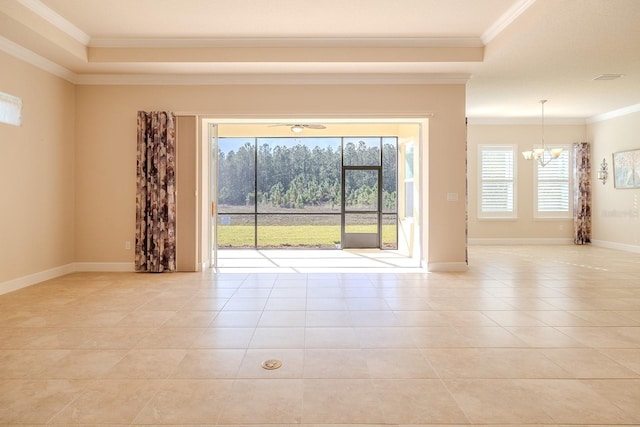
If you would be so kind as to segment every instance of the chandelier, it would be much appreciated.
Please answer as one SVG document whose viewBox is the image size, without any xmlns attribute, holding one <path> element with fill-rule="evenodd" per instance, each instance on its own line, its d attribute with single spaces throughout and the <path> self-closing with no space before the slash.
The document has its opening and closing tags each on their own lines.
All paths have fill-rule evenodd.
<svg viewBox="0 0 640 427">
<path fill-rule="evenodd" d="M 542 148 L 533 148 L 530 150 L 521 152 L 525 160 L 536 160 L 541 167 L 544 167 L 550 163 L 554 159 L 558 158 L 561 154 L 563 150 L 562 148 L 554 148 L 547 150 L 545 143 L 544 136 L 544 105 L 548 100 L 540 100 L 542 112 L 541 115 L 542 118 L 541 123 L 542 144 Z"/>
</svg>

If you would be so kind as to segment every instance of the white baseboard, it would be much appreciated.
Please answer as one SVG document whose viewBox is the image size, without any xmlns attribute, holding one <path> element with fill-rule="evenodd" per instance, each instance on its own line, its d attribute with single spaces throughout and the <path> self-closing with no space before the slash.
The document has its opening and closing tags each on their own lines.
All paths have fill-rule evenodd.
<svg viewBox="0 0 640 427">
<path fill-rule="evenodd" d="M 0 282 L 0 295 L 20 289 L 48 280 L 75 272 L 73 264 L 67 264 L 62 266 L 57 267 L 36 273 L 3 282 Z"/>
<path fill-rule="evenodd" d="M 79 272 L 134 272 L 135 268 L 134 263 L 72 263 L 58 267 L 10 280 L 4 282 L 0 282 L 0 295 L 24 288 L 44 281 L 49 280 L 68 274 Z"/>
<path fill-rule="evenodd" d="M 598 240 L 593 240 L 592 243 L 593 246 L 601 247 L 611 249 L 619 250 L 623 251 L 636 253 L 640 253 L 640 246 L 613 242 Z"/>
<path fill-rule="evenodd" d="M 574 243 L 572 238 L 470 238 L 468 241 L 469 245 L 506 245 L 504 246 L 513 245 L 571 245 Z"/>
<path fill-rule="evenodd" d="M 73 263 L 74 268 L 74 272 L 135 272 L 135 267 L 134 263 L 97 263 L 81 262 Z"/>
<path fill-rule="evenodd" d="M 76 262 L 3 282 L 0 282 L 0 295 L 30 286 L 48 280 L 76 272 L 135 272 L 135 263 L 102 263 Z M 549 239 L 513 239 L 509 238 L 489 239 L 477 238 L 479 239 L 469 239 L 469 245 L 572 245 L 574 240 L 565 238 Z M 460 272 L 467 271 L 468 265 L 464 262 L 445 262 L 435 263 L 426 263 L 429 272 Z M 640 253 L 640 246 L 599 240 L 595 240 L 591 242 L 594 246 L 636 253 Z M 204 272 L 208 267 L 208 263 L 202 263 L 201 267 Z"/>
<path fill-rule="evenodd" d="M 436 263 L 428 263 L 427 271 L 432 272 L 462 272 L 467 271 L 468 267 L 467 263 L 463 262 L 444 262 L 440 263 L 434 262 Z"/>
</svg>

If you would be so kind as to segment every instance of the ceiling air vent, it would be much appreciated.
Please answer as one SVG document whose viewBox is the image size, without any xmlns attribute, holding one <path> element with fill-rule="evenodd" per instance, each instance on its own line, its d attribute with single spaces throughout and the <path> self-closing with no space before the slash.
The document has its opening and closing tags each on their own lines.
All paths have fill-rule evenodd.
<svg viewBox="0 0 640 427">
<path fill-rule="evenodd" d="M 624 74 L 602 74 L 592 79 L 597 81 L 608 80 L 615 80 L 624 76 Z"/>
</svg>

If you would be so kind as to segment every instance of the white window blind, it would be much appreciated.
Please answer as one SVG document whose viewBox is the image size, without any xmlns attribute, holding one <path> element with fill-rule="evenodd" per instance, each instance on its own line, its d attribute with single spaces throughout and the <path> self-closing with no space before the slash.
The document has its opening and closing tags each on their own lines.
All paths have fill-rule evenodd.
<svg viewBox="0 0 640 427">
<path fill-rule="evenodd" d="M 515 156 L 514 158 L 515 147 L 511 145 L 492 146 L 484 145 L 479 145 L 480 194 L 479 203 L 479 217 L 488 218 L 497 217 L 515 217 L 516 213 L 515 206 Z"/>
<path fill-rule="evenodd" d="M 17 97 L 0 91 L 0 123 L 4 123 L 18 126 L 22 125 L 21 124 L 22 98 Z"/>
<path fill-rule="evenodd" d="M 536 171 L 536 217 L 545 217 L 566 218 L 572 216 L 571 177 L 571 146 L 562 146 L 563 150 L 561 155 L 543 167 L 537 164 Z"/>
</svg>

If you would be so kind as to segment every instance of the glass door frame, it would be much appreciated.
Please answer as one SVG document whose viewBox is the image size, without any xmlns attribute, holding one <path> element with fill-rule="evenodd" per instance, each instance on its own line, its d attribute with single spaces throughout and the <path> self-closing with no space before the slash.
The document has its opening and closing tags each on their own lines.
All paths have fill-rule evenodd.
<svg viewBox="0 0 640 427">
<path fill-rule="evenodd" d="M 382 196 L 383 192 L 382 185 L 382 166 L 352 166 L 342 165 L 341 206 L 341 243 L 342 249 L 382 249 Z M 348 210 L 346 204 L 346 175 L 348 170 L 371 171 L 377 171 L 377 207 L 375 211 L 357 210 Z M 377 229 L 376 233 L 347 233 L 346 228 L 346 217 L 351 214 L 375 214 L 377 221 Z M 375 238 L 375 244 L 372 243 Z"/>
<path fill-rule="evenodd" d="M 213 209 L 218 207 L 215 199 L 217 192 L 208 187 L 216 188 L 217 182 L 215 175 L 213 156 L 214 136 L 218 136 L 218 127 L 227 124 L 268 124 L 290 122 L 291 118 L 255 117 L 250 116 L 239 118 L 237 116 L 198 114 L 199 124 L 198 129 L 201 142 L 199 153 L 201 157 L 199 164 L 200 170 L 200 183 L 197 196 L 202 207 L 198 220 L 199 236 L 199 259 L 203 268 L 210 267 L 218 267 L 218 247 L 212 235 L 216 227 L 212 213 Z M 359 117 L 355 119 L 349 116 L 325 119 L 323 123 L 347 123 L 351 125 L 359 125 L 396 123 L 405 124 L 418 127 L 410 132 L 415 144 L 416 168 L 415 182 L 420 188 L 428 186 L 428 180 L 422 177 L 427 175 L 428 167 L 426 161 L 429 142 L 429 124 L 432 114 L 404 117 L 390 117 L 383 115 L 363 118 Z M 417 211 L 415 218 L 416 229 L 415 238 L 415 245 L 411 243 L 409 255 L 418 261 L 418 266 L 426 265 L 428 246 L 424 243 L 428 242 L 428 198 L 420 191 L 415 193 L 414 203 Z M 402 139 L 398 139 L 398 146 L 400 146 Z"/>
<path fill-rule="evenodd" d="M 218 264 L 217 224 L 218 210 L 218 181 L 217 177 L 218 169 L 218 126 L 214 123 L 208 123 L 208 130 L 209 152 L 208 158 L 209 160 L 209 200 L 210 211 L 208 232 L 210 256 L 210 268 L 215 268 Z"/>
</svg>

